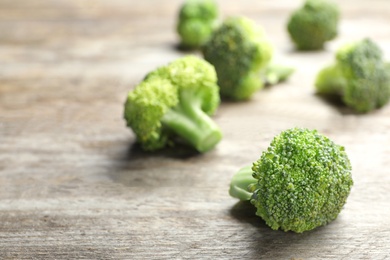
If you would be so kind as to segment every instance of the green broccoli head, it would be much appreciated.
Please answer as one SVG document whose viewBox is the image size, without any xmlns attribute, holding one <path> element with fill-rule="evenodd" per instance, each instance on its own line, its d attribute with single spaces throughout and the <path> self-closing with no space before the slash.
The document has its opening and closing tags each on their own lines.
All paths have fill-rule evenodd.
<svg viewBox="0 0 390 260">
<path fill-rule="evenodd" d="M 351 175 L 351 164 L 343 147 L 336 144 L 316 131 L 298 128 L 294 128 L 284 131 L 274 138 L 269 147 L 253 165 L 252 170 L 247 167 L 238 172 L 238 177 L 233 177 L 230 190 L 232 196 L 245 200 L 249 200 L 257 209 L 257 215 L 264 219 L 267 224 L 273 229 L 289 230 L 299 233 L 313 229 L 319 226 L 325 225 L 335 219 L 340 212 L 350 192 L 353 181 Z M 247 189 L 245 194 L 245 184 Z M 253 177 L 251 182 L 250 175 Z"/>
<path fill-rule="evenodd" d="M 187 0 L 182 6 L 180 10 L 179 15 L 177 26 L 177 31 L 181 39 L 181 46 L 189 48 L 198 48 L 208 39 L 215 28 L 217 24 L 218 12 L 218 7 L 215 0 Z"/>
<path fill-rule="evenodd" d="M 346 105 L 361 113 L 368 112 L 385 105 L 390 100 L 390 71 L 387 65 L 383 62 L 382 53 L 380 49 L 374 42 L 369 39 L 364 40 L 343 46 L 336 52 L 336 63 L 321 70 L 317 76 L 316 83 L 317 92 L 323 94 L 333 94 L 340 95 Z"/>
<path fill-rule="evenodd" d="M 299 50 L 313 50 L 322 49 L 325 43 L 333 39 L 337 36 L 337 28 L 339 20 L 339 11 L 338 6 L 333 3 L 326 0 L 307 0 L 303 6 L 292 14 L 288 22 L 287 28 L 291 38 Z"/>
<path fill-rule="evenodd" d="M 215 112 L 218 107 L 220 102 L 219 95 L 219 90 L 215 69 L 207 62 L 194 56 L 186 56 L 157 69 L 148 74 L 142 82 L 133 90 L 129 92 L 127 100 L 125 104 L 125 111 L 124 115 L 128 126 L 132 128 L 144 150 L 153 151 L 174 143 L 177 141 L 183 141 L 193 147 L 200 152 L 205 152 L 211 149 L 221 140 L 222 136 L 220 129 L 210 117 Z"/>
<path fill-rule="evenodd" d="M 221 95 L 234 100 L 242 100 L 250 98 L 254 92 L 261 88 L 263 85 L 259 75 L 259 71 L 266 66 L 272 56 L 273 50 L 271 45 L 260 28 L 256 27 L 252 20 L 242 17 L 231 17 L 226 19 L 220 27 L 214 32 L 209 40 L 205 44 L 202 49 L 204 57 L 207 61 L 214 65 L 218 76 L 218 83 L 220 87 L 220 93 Z"/>
<path fill-rule="evenodd" d="M 163 129 L 161 119 L 170 109 L 178 104 L 178 98 L 177 89 L 168 79 L 155 77 L 155 78 L 141 82 L 134 90 L 129 92 L 125 105 L 125 111 L 124 115 L 128 126 L 131 127 L 136 134 L 138 140 L 142 145 L 145 150 L 155 150 L 164 147 L 168 140 L 167 135 Z"/>
</svg>

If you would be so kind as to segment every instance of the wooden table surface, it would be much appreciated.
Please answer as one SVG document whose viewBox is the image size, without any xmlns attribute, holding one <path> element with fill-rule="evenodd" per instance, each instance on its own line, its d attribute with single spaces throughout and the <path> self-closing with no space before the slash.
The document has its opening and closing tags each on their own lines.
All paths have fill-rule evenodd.
<svg viewBox="0 0 390 260">
<path fill-rule="evenodd" d="M 248 16 L 264 27 L 281 60 L 296 67 L 296 72 L 287 83 L 260 91 L 249 102 L 221 104 L 215 119 L 222 129 L 224 138 L 215 150 L 200 156 L 184 148 L 150 154 L 142 152 L 134 143 L 134 134 L 126 128 L 122 117 L 123 105 L 127 92 L 138 83 L 149 70 L 187 54 L 176 50 L 177 38 L 174 29 L 179 0 L 115 0 L 111 1 L 79 0 L 36 0 L 22 1 L 0 0 L 0 259 L 390 259 L 390 105 L 366 115 L 358 115 L 339 104 L 328 103 L 314 94 L 313 81 L 318 70 L 333 60 L 333 53 L 342 43 L 368 36 L 378 42 L 390 60 L 390 0 L 339 0 L 343 16 L 339 37 L 320 52 L 302 53 L 295 52 L 284 29 L 289 12 L 300 5 L 299 0 L 272 0 L 218 1 L 224 16 L 240 14 Z M 252 205 L 239 203 L 228 195 L 229 182 L 235 171 L 257 159 L 276 133 L 295 126 L 317 129 L 345 147 L 352 162 L 354 185 L 348 201 L 337 220 L 326 226 L 301 234 L 272 230 L 255 214 Z"/>
</svg>

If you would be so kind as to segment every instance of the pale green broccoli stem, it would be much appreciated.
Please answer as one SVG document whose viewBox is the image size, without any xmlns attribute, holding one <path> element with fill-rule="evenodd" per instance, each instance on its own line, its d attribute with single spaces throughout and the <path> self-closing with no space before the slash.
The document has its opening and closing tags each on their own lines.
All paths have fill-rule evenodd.
<svg viewBox="0 0 390 260">
<path fill-rule="evenodd" d="M 263 77 L 266 85 L 274 85 L 280 82 L 287 80 L 290 75 L 294 72 L 294 68 L 278 64 L 270 64 L 265 68 Z"/>
<path fill-rule="evenodd" d="M 249 201 L 252 197 L 253 193 L 252 188 L 257 184 L 258 180 L 254 178 L 253 179 L 252 173 L 253 175 L 253 171 L 251 166 L 248 166 L 241 168 L 233 177 L 231 181 L 229 192 L 230 196 L 237 198 L 244 201 Z"/>
<path fill-rule="evenodd" d="M 170 110 L 163 116 L 162 121 L 163 125 L 174 132 L 184 140 L 196 148 L 200 152 L 206 152 L 210 150 L 221 140 L 222 136 L 221 131 L 217 125 L 201 108 L 201 99 L 194 96 L 190 92 L 180 96 L 186 96 L 184 101 L 181 101 L 179 105 L 173 109 Z"/>
<path fill-rule="evenodd" d="M 318 93 L 322 94 L 333 95 L 343 95 L 347 82 L 344 76 L 343 75 L 342 70 L 338 64 L 337 64 L 326 67 L 319 72 L 316 79 L 315 85 Z"/>
</svg>

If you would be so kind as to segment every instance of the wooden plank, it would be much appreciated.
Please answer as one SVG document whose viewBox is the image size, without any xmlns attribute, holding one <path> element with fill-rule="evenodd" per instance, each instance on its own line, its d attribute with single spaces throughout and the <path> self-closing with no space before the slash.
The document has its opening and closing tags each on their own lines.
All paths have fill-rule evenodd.
<svg viewBox="0 0 390 260">
<path fill-rule="evenodd" d="M 361 1 L 339 0 L 343 13 L 340 36 L 322 52 L 300 53 L 294 51 L 284 29 L 288 14 L 301 3 L 297 0 L 255 1 L 218 1 L 225 16 L 240 13 L 253 19 L 264 27 L 285 62 L 296 66 L 297 70 L 289 82 L 258 92 L 251 101 L 240 103 L 223 103 L 214 118 L 224 131 L 224 138 L 215 150 L 200 156 L 184 148 L 150 154 L 142 152 L 134 143 L 134 135 L 126 128 L 122 115 L 126 94 L 149 70 L 186 54 L 176 50 L 177 38 L 173 30 L 177 11 L 181 1 L 85 1 L 71 0 L 47 1 L 33 0 L 22 4 L 18 1 L 0 0 L 0 259 L 247 259 L 390 259 L 390 174 L 390 105 L 366 115 L 357 115 L 340 105 L 328 103 L 314 94 L 313 81 L 317 71 L 333 60 L 333 52 L 343 42 L 368 36 L 378 42 L 390 59 L 390 37 L 389 18 L 390 2 L 385 0 Z M 352 163 L 355 184 L 345 207 L 338 219 L 329 225 L 301 234 L 271 230 L 256 216 L 251 205 L 239 203 L 228 195 L 229 182 L 235 171 L 257 159 L 275 134 L 294 126 L 315 128 L 346 148 Z"/>
</svg>

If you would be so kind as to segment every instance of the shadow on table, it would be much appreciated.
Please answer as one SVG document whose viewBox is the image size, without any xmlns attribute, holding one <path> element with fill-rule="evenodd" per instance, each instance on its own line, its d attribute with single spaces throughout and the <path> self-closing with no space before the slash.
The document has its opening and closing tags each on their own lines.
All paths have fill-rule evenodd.
<svg viewBox="0 0 390 260">
<path fill-rule="evenodd" d="M 312 253 L 319 249 L 315 245 L 321 241 L 325 235 L 327 226 L 318 228 L 298 234 L 290 231 L 288 233 L 281 230 L 273 230 L 259 217 L 255 215 L 256 209 L 249 201 L 240 201 L 233 206 L 230 211 L 231 216 L 243 224 L 250 224 L 255 231 L 252 232 L 248 231 L 250 236 L 247 248 L 250 249 L 245 257 L 249 259 L 304 259 L 307 253 Z M 248 230 L 245 227 L 245 233 Z"/>
<path fill-rule="evenodd" d="M 345 115 L 351 115 L 358 114 L 358 113 L 349 107 L 345 105 L 340 96 L 334 95 L 327 95 L 317 94 L 316 92 L 315 96 L 328 105 L 329 105 L 336 109 L 340 114 Z"/>
<path fill-rule="evenodd" d="M 151 187 L 193 185 L 193 183 L 201 181 L 208 172 L 207 164 L 214 158 L 213 151 L 208 152 L 207 156 L 196 151 L 192 148 L 186 145 L 178 144 L 173 147 L 167 148 L 153 152 L 147 152 L 143 151 L 139 144 L 132 144 L 126 149 L 117 150 L 110 160 L 111 164 L 108 171 L 108 177 L 114 181 L 122 184 L 126 186 L 139 187 L 144 187 L 153 188 Z"/>
<path fill-rule="evenodd" d="M 241 222 L 250 224 L 255 227 L 260 228 L 264 228 L 268 227 L 264 221 L 256 215 L 256 208 L 248 201 L 239 201 L 230 209 L 230 213 L 232 217 Z"/>
<path fill-rule="evenodd" d="M 192 48 L 190 48 L 179 43 L 176 43 L 171 45 L 173 50 L 181 52 L 188 55 L 190 54 L 194 54 L 199 51 L 199 50 Z"/>
<path fill-rule="evenodd" d="M 135 142 L 130 144 L 126 153 L 123 154 L 123 160 L 133 160 L 147 157 L 152 158 L 161 158 L 182 159 L 182 160 L 189 159 L 195 157 L 202 156 L 202 154 L 197 151 L 193 148 L 189 146 L 184 144 L 178 143 L 171 147 L 167 147 L 156 151 L 144 151 L 141 147 L 139 143 Z"/>
</svg>

